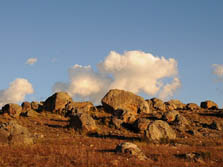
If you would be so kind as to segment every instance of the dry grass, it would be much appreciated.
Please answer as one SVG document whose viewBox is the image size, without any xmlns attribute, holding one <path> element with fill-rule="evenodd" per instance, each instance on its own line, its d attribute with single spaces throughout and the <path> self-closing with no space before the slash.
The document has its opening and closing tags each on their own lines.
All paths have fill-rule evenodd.
<svg viewBox="0 0 223 167">
<path fill-rule="evenodd" d="M 201 166 L 210 167 L 223 166 L 223 143 L 222 139 L 216 138 L 202 138 L 201 140 L 192 138 L 180 139 L 171 144 L 166 144 L 156 145 L 144 142 L 145 141 L 135 140 L 140 135 L 128 131 L 116 132 L 116 130 L 101 126 L 101 133 L 104 134 L 108 131 L 110 135 L 100 135 L 95 137 L 83 136 L 74 131 L 75 130 L 65 128 L 68 123 L 68 119 L 60 116 L 48 113 L 43 113 L 38 117 L 33 118 L 29 117 L 19 119 L 18 122 L 29 129 L 34 134 L 45 136 L 42 138 L 38 138 L 35 144 L 30 146 L 0 146 L 1 153 L 0 156 L 0 167 L 24 167 L 28 166 L 57 167 L 65 166 L 90 167 L 146 167 L 154 166 L 159 167 L 166 167 Z M 116 145 L 125 141 L 131 141 L 138 145 L 142 150 L 151 160 L 145 161 L 140 161 L 132 157 L 118 154 L 114 152 Z M 177 157 L 176 155 L 189 153 L 196 152 L 202 153 L 203 162 L 190 162 L 189 160 Z M 99 113 L 97 117 L 103 117 L 103 113 Z M 1 118 L 1 121 L 5 121 L 9 118 Z M 119 136 L 127 136 L 125 139 Z M 205 145 L 201 143 L 206 143 Z"/>
</svg>

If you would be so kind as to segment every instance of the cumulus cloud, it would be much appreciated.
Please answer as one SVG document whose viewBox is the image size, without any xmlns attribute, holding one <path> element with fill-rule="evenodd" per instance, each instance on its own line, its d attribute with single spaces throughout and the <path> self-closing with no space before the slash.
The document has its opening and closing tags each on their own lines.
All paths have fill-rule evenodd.
<svg viewBox="0 0 223 167">
<path fill-rule="evenodd" d="M 112 50 L 109 55 L 100 63 L 97 66 L 97 73 L 89 66 L 74 65 L 73 67 L 69 69 L 69 75 L 70 83 L 56 83 L 53 88 L 54 91 L 66 91 L 75 97 L 79 96 L 81 98 L 88 98 L 94 102 L 98 102 L 105 94 L 108 90 L 114 88 L 126 90 L 131 91 L 135 93 L 139 93 L 143 92 L 151 96 L 160 95 L 160 97 L 164 99 L 170 96 L 172 96 L 176 89 L 180 87 L 181 83 L 178 77 L 178 71 L 177 64 L 176 60 L 171 58 L 167 59 L 163 57 L 156 57 L 151 54 L 140 51 L 130 51 L 120 54 Z M 164 81 L 167 77 L 171 82 Z"/>
<path fill-rule="evenodd" d="M 27 58 L 26 64 L 31 65 L 35 64 L 37 62 L 37 58 L 29 58 L 28 60 Z"/>
<path fill-rule="evenodd" d="M 212 70 L 213 74 L 215 74 L 219 79 L 223 79 L 223 64 L 214 64 L 213 63 L 212 68 L 213 72 Z"/>
<path fill-rule="evenodd" d="M 180 88 L 181 84 L 181 80 L 180 82 L 179 77 L 178 79 L 177 77 L 173 79 L 172 83 L 169 83 L 164 86 L 162 91 L 160 92 L 159 97 L 159 98 L 164 99 L 166 99 L 173 96 L 173 95 L 178 88 Z"/>
<path fill-rule="evenodd" d="M 66 83 L 58 82 L 54 85 L 53 90 L 54 92 L 61 91 L 66 91 L 73 97 L 78 99 L 89 100 L 93 102 L 98 102 L 103 95 L 107 90 L 107 85 L 109 85 L 110 81 L 107 77 L 103 75 L 93 71 L 93 69 L 89 66 L 83 66 L 76 64 L 68 70 L 70 83 Z"/>
<path fill-rule="evenodd" d="M 21 78 L 17 78 L 17 79 L 10 83 L 9 88 L 2 90 L 0 90 L 0 105 L 1 107 L 6 104 L 9 103 L 17 103 L 22 102 L 27 94 L 32 94 L 34 91 L 32 85 L 28 80 Z"/>
</svg>

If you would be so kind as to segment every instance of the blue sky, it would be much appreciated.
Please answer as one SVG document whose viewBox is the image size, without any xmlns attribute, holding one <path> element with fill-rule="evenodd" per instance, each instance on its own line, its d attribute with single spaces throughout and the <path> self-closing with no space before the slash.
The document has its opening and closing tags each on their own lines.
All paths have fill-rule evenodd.
<svg viewBox="0 0 223 167">
<path fill-rule="evenodd" d="M 142 0 L 138 1 L 134 0 L 114 0 L 110 1 L 98 0 L 93 1 L 87 0 L 74 0 L 61 1 L 57 0 L 37 1 L 20 0 L 0 1 L 0 55 L 1 59 L 0 72 L 1 76 L 0 89 L 5 89 L 9 87 L 9 83 L 18 78 L 25 78 L 31 83 L 36 93 L 26 96 L 26 100 L 43 100 L 52 94 L 52 87 L 57 82 L 68 82 L 68 69 L 75 64 L 85 65 L 91 65 L 95 71 L 98 63 L 104 60 L 112 50 L 121 54 L 126 51 L 137 50 L 152 54 L 159 57 L 164 56 L 166 59 L 173 58 L 178 62 L 178 67 L 179 77 L 181 81 L 181 88 L 174 94 L 173 98 L 177 98 L 186 103 L 191 102 L 199 103 L 204 100 L 210 99 L 216 102 L 222 107 L 223 103 L 223 82 L 216 79 L 212 72 L 212 64 L 223 64 L 223 2 L 219 0 L 184 0 L 186 1 L 172 0 L 165 1 L 157 0 Z M 37 62 L 31 66 L 26 64 L 27 58 L 37 58 Z M 151 98 L 150 96 L 144 95 L 145 98 Z"/>
</svg>

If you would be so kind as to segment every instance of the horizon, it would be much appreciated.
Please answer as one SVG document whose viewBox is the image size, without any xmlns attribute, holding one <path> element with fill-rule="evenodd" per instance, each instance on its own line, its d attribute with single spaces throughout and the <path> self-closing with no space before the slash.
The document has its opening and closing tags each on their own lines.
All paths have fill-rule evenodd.
<svg viewBox="0 0 223 167">
<path fill-rule="evenodd" d="M 20 104 L 24 101 L 44 101 L 56 91 L 66 91 L 76 100 L 89 100 L 95 103 L 99 102 L 108 90 L 114 88 L 128 90 L 146 99 L 150 99 L 154 97 L 160 98 L 166 101 L 170 99 L 178 99 L 184 103 L 195 103 L 199 105 L 202 101 L 211 100 L 218 104 L 219 108 L 223 108 L 223 22 L 221 18 L 223 14 L 223 2 L 199 0 L 195 2 L 191 0 L 182 2 L 171 0 L 167 2 L 149 0 L 135 1 L 119 1 L 105 2 L 101 0 L 93 1 L 69 1 L 63 2 L 55 0 L 32 2 L 25 0 L 9 2 L 0 2 L 0 17 L 1 21 L 0 34 L 0 46 L 1 64 L 0 68 L 2 79 L 0 86 L 0 105 L 13 102 Z"/>
</svg>

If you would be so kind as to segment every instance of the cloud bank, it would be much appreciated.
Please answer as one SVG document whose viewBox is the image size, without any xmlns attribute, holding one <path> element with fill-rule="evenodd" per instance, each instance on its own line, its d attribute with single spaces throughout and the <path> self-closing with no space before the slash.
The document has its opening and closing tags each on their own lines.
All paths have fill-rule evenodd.
<svg viewBox="0 0 223 167">
<path fill-rule="evenodd" d="M 35 64 L 37 62 L 37 58 L 29 58 L 28 60 L 27 58 L 26 64 L 31 65 Z"/>
<path fill-rule="evenodd" d="M 25 98 L 26 95 L 31 94 L 34 92 L 32 85 L 28 80 L 21 78 L 17 78 L 17 79 L 10 83 L 9 88 L 2 90 L 0 90 L 0 107 L 8 103 L 17 103 L 22 102 Z"/>
<path fill-rule="evenodd" d="M 69 69 L 69 83 L 65 83 L 59 82 L 54 85 L 53 90 L 54 92 L 59 91 L 66 91 L 75 98 L 78 98 L 86 100 L 90 100 L 96 103 L 103 97 L 108 90 L 114 88 L 126 90 L 131 91 L 135 93 L 139 93 L 143 92 L 150 96 L 154 96 L 156 95 L 163 99 L 165 99 L 173 95 L 175 91 L 179 88 L 181 84 L 178 76 L 178 72 L 177 63 L 175 59 L 166 59 L 163 57 L 160 58 L 152 55 L 152 54 L 139 51 L 130 51 L 120 54 L 112 50 L 107 57 L 101 62 L 97 66 L 97 70 L 96 72 L 89 66 L 74 65 L 73 67 Z M 171 80 L 168 83 L 165 79 Z"/>
<path fill-rule="evenodd" d="M 223 79 L 223 64 L 213 64 L 212 66 L 212 70 L 213 74 L 217 76 L 219 79 Z"/>
</svg>

